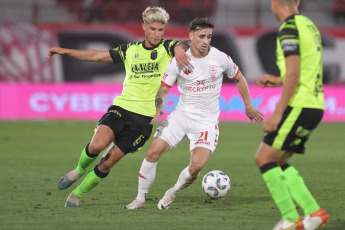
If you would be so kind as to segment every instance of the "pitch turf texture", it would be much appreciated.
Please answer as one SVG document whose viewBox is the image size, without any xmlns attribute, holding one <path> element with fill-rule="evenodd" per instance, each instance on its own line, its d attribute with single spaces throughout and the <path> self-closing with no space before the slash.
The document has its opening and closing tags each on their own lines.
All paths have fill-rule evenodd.
<svg viewBox="0 0 345 230">
<path fill-rule="evenodd" d="M 145 209 L 130 211 L 121 209 L 136 197 L 139 168 L 149 146 L 151 139 L 140 152 L 126 156 L 114 167 L 108 177 L 97 187 L 83 197 L 78 208 L 64 208 L 66 198 L 80 181 L 67 190 L 61 191 L 57 189 L 57 182 L 61 176 L 75 167 L 82 149 L 92 137 L 95 122 L 57 121 L 0 121 L 0 144 L 1 148 L 0 173 L 0 229 L 116 229 L 177 229 L 220 229 L 243 230 L 260 230 L 271 229 L 280 218 L 278 211 L 270 196 L 261 176 L 254 162 L 254 156 L 263 134 L 260 124 L 248 123 L 221 123 L 219 145 L 195 183 L 187 189 L 180 192 L 168 211 L 157 210 L 156 205 L 167 189 L 175 183 L 180 172 L 189 163 L 188 141 L 183 142 L 176 150 L 165 153 L 158 164 L 156 179 L 147 197 Z M 330 215 L 329 224 L 321 229 L 336 230 L 345 229 L 345 212 L 344 199 L 345 183 L 344 179 L 345 151 L 345 141 L 344 137 L 345 123 L 321 123 L 307 144 L 307 154 L 303 156 L 294 156 L 290 163 L 300 171 L 311 191 L 320 204 Z M 204 174 L 213 169 L 224 170 L 231 178 L 231 188 L 229 194 L 224 198 L 217 200 L 210 200 L 202 193 L 201 180 Z"/>
</svg>

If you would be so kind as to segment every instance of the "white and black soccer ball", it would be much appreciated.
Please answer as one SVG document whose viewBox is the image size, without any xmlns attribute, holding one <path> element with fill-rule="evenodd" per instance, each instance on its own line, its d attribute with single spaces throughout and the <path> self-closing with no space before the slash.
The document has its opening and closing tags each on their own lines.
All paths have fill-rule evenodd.
<svg viewBox="0 0 345 230">
<path fill-rule="evenodd" d="M 229 192 L 231 185 L 230 179 L 228 175 L 223 172 L 219 170 L 213 170 L 209 172 L 203 177 L 202 184 L 202 188 L 205 194 L 212 198 L 219 198 L 223 197 Z"/>
</svg>

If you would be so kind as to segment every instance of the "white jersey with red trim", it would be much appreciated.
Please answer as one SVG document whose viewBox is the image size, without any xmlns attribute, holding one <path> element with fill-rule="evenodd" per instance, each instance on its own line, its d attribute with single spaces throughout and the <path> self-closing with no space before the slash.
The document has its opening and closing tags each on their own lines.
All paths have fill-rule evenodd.
<svg viewBox="0 0 345 230">
<path fill-rule="evenodd" d="M 166 87 L 172 87 L 176 80 L 181 95 L 176 109 L 183 110 L 184 114 L 194 120 L 198 120 L 203 123 L 208 122 L 218 123 L 219 113 L 220 113 L 219 106 L 219 99 L 223 78 L 223 74 L 226 74 L 228 78 L 235 79 L 239 71 L 238 66 L 232 61 L 231 57 L 215 48 L 211 46 L 209 53 L 204 58 L 197 58 L 193 57 L 189 49 L 186 53 L 191 57 L 191 61 L 190 61 L 194 68 L 192 71 L 184 68 L 180 65 L 177 67 L 175 58 L 174 57 L 168 65 L 163 77 L 162 82 Z"/>
</svg>

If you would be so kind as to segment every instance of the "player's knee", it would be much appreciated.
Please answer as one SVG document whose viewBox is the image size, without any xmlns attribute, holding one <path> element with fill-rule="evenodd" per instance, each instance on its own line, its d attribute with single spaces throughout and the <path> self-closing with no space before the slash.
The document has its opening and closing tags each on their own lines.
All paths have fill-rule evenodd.
<svg viewBox="0 0 345 230">
<path fill-rule="evenodd" d="M 156 150 L 158 149 L 152 148 L 150 147 L 147 152 L 146 159 L 147 161 L 152 162 L 157 162 L 159 159 L 161 155 L 161 152 L 159 151 Z"/>
<path fill-rule="evenodd" d="M 105 148 L 104 145 L 97 143 L 90 143 L 88 149 L 90 155 L 97 155 Z"/>
<path fill-rule="evenodd" d="M 260 157 L 257 155 L 256 154 L 254 159 L 257 166 L 259 166 L 261 161 Z"/>
<path fill-rule="evenodd" d="M 189 170 L 191 175 L 193 176 L 197 176 L 201 173 L 200 172 L 204 166 L 206 164 L 200 162 L 196 163 L 190 164 Z"/>
</svg>

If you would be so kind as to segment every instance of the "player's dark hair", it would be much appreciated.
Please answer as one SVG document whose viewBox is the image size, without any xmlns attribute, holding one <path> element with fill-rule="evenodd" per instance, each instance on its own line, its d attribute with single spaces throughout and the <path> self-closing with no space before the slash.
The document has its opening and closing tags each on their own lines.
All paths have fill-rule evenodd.
<svg viewBox="0 0 345 230">
<path fill-rule="evenodd" d="M 205 17 L 206 18 L 197 18 L 192 21 L 190 25 L 190 31 L 194 31 L 202 29 L 211 28 L 211 29 L 215 28 L 215 25 L 213 21 L 209 18 Z"/>
</svg>

